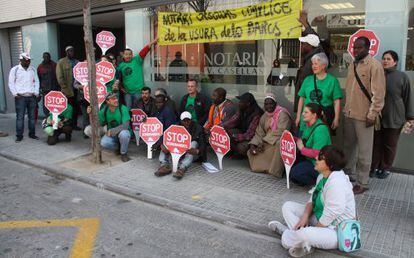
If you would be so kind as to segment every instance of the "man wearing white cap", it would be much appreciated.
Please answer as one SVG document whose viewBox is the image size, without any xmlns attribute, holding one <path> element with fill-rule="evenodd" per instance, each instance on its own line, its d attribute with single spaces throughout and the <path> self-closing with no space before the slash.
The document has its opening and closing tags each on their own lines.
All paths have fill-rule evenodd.
<svg viewBox="0 0 414 258">
<path fill-rule="evenodd" d="M 28 120 L 29 138 L 38 140 L 39 139 L 35 134 L 35 109 L 37 105 L 37 98 L 39 94 L 39 81 L 36 69 L 30 65 L 31 59 L 30 55 L 27 53 L 20 53 L 20 64 L 11 69 L 9 75 L 9 88 L 15 99 L 16 117 L 16 142 L 20 142 L 23 138 L 24 126 L 24 117 L 27 109 Z"/>
<path fill-rule="evenodd" d="M 183 177 L 186 171 L 195 160 L 196 156 L 200 156 L 204 155 L 206 148 L 205 139 L 202 127 L 197 123 L 192 120 L 191 112 L 185 111 L 180 115 L 181 125 L 185 127 L 191 136 L 191 146 L 185 155 L 182 156 L 179 162 L 177 172 L 174 173 L 173 177 L 179 179 Z M 161 163 L 160 167 L 154 174 L 159 177 L 167 175 L 172 172 L 171 161 L 171 156 L 167 148 L 162 144 L 159 159 Z"/>
<path fill-rule="evenodd" d="M 79 111 L 78 104 L 76 100 L 77 95 L 78 91 L 75 87 L 75 81 L 73 75 L 73 68 L 79 61 L 75 57 L 75 51 L 73 46 L 67 46 L 65 49 L 66 56 L 58 61 L 56 68 L 56 76 L 62 92 L 68 99 L 69 104 L 71 104 L 73 108 L 73 119 L 72 117 L 73 128 L 78 131 L 77 122 L 77 116 Z"/>
<path fill-rule="evenodd" d="M 297 72 L 297 76 L 295 84 L 295 99 L 294 110 L 297 111 L 298 99 L 299 101 L 298 93 L 305 78 L 308 76 L 313 74 L 312 68 L 312 64 L 311 59 L 314 54 L 318 53 L 323 52 L 323 48 L 320 45 L 320 38 L 312 28 L 308 22 L 307 18 L 307 14 L 304 10 L 300 16 L 299 20 L 305 28 L 305 31 L 303 32 L 304 36 L 299 38 L 299 40 L 301 43 L 301 48 L 302 64 Z"/>
</svg>

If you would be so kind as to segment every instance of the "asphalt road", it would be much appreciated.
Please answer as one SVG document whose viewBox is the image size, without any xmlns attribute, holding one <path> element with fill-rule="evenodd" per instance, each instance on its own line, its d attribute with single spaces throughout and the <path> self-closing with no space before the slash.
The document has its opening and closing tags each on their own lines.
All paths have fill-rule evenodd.
<svg viewBox="0 0 414 258">
<path fill-rule="evenodd" d="M 287 257 L 286 251 L 281 247 L 278 239 L 248 232 L 150 204 L 135 200 L 71 180 L 52 177 L 38 169 L 0 158 L 0 257 L 145 257 Z M 332 257 L 332 254 L 317 252 L 314 257 Z"/>
</svg>

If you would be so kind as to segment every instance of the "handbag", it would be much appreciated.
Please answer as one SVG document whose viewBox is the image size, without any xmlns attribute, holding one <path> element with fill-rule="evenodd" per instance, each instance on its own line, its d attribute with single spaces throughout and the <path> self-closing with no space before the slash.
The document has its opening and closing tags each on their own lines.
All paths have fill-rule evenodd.
<svg viewBox="0 0 414 258">
<path fill-rule="evenodd" d="M 371 96 L 370 94 L 362 82 L 356 70 L 357 63 L 354 63 L 354 73 L 359 86 L 364 95 L 366 96 L 370 103 L 372 103 Z M 374 130 L 377 131 L 381 130 L 381 114 L 378 114 L 375 118 L 374 126 Z"/>
<path fill-rule="evenodd" d="M 333 106 L 323 106 L 320 101 L 321 101 L 318 91 L 316 80 L 316 75 L 314 75 L 314 87 L 317 100 L 317 102 L 322 109 L 323 113 L 323 119 L 329 126 L 333 123 L 335 116 L 335 111 Z"/>
<path fill-rule="evenodd" d="M 337 227 L 338 248 L 340 251 L 347 252 L 347 253 L 359 250 L 361 247 L 361 237 L 360 222 L 357 220 L 352 219 L 348 219 L 341 222 Z"/>
</svg>

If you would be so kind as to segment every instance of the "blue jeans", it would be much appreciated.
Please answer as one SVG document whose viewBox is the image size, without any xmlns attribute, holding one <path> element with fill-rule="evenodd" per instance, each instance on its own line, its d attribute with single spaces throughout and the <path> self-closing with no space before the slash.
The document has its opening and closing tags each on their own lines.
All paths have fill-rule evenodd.
<svg viewBox="0 0 414 258">
<path fill-rule="evenodd" d="M 125 93 L 124 98 L 126 106 L 130 109 L 131 109 L 132 105 L 138 101 L 138 100 L 141 96 L 141 94 L 139 93 L 129 94 L 131 93 Z"/>
<path fill-rule="evenodd" d="M 123 130 L 116 136 L 110 136 L 104 135 L 101 139 L 101 146 L 104 148 L 114 150 L 118 149 L 118 148 L 120 144 L 120 154 L 125 154 L 127 153 L 131 135 L 129 131 L 127 130 Z"/>
<path fill-rule="evenodd" d="M 314 167 L 313 163 L 307 160 L 302 160 L 304 161 L 300 161 L 293 165 L 293 166 L 290 173 L 290 178 L 293 182 L 302 186 L 309 185 L 315 185 L 316 181 L 317 178 L 319 174 L 314 168 Z"/>
<path fill-rule="evenodd" d="M 35 109 L 37 105 L 37 101 L 35 96 L 27 97 L 19 96 L 21 97 L 15 97 L 16 119 L 16 137 L 19 138 L 23 138 L 24 128 L 24 118 L 26 111 L 28 116 L 28 120 L 29 136 L 35 136 Z"/>
</svg>

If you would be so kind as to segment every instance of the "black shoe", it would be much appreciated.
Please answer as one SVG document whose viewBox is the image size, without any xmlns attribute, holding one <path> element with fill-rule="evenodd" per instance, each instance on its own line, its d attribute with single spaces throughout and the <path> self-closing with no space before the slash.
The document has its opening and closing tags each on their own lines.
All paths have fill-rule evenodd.
<svg viewBox="0 0 414 258">
<path fill-rule="evenodd" d="M 369 173 L 369 177 L 371 178 L 375 177 L 378 170 L 376 169 L 371 169 Z"/>
<path fill-rule="evenodd" d="M 15 141 L 16 143 L 20 143 L 22 141 L 23 137 L 16 137 Z"/>
<path fill-rule="evenodd" d="M 71 134 L 66 134 L 65 137 L 65 141 L 67 142 L 71 142 Z"/>
<path fill-rule="evenodd" d="M 377 178 L 382 179 L 386 179 L 390 174 L 390 172 L 386 170 L 377 170 L 376 174 L 375 175 Z"/>
<path fill-rule="evenodd" d="M 29 138 L 36 140 L 40 140 L 38 139 L 40 138 L 35 135 L 29 135 Z"/>
<path fill-rule="evenodd" d="M 124 162 L 128 162 L 130 159 L 126 153 L 125 154 L 121 154 L 121 160 Z"/>
<path fill-rule="evenodd" d="M 88 136 L 84 133 L 83 132 L 83 137 L 84 139 L 88 139 L 90 137 Z"/>
</svg>

